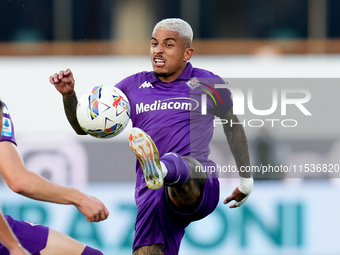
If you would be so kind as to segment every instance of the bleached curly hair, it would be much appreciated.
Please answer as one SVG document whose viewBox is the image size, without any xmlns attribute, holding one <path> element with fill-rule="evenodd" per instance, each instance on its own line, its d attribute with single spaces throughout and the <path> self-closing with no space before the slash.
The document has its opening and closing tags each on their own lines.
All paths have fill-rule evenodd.
<svg viewBox="0 0 340 255">
<path fill-rule="evenodd" d="M 188 47 L 191 47 L 193 38 L 193 31 L 190 25 L 185 21 L 181 19 L 177 18 L 168 18 L 162 20 L 156 24 L 153 30 L 152 34 L 154 35 L 156 31 L 156 29 L 160 29 L 164 30 L 175 31 L 179 33 L 180 37 L 185 38 L 188 40 Z"/>
</svg>

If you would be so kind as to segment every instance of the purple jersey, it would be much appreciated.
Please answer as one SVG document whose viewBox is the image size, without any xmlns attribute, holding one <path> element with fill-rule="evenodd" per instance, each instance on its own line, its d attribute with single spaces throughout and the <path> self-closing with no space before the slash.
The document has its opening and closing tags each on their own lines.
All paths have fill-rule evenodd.
<svg viewBox="0 0 340 255">
<path fill-rule="evenodd" d="M 214 130 L 213 124 L 214 116 L 223 117 L 232 107 L 231 95 L 229 89 L 215 89 L 213 85 L 224 83 L 221 78 L 205 70 L 194 68 L 188 63 L 185 70 L 174 82 L 166 83 L 161 81 L 151 72 L 143 72 L 130 76 L 115 85 L 123 91 L 129 100 L 131 108 L 131 119 L 134 127 L 142 128 L 153 140 L 159 151 L 160 157 L 169 152 L 175 152 L 182 156 L 190 156 L 198 160 L 205 166 L 214 165 L 208 158 L 210 151 L 209 146 Z M 191 214 L 183 215 L 169 205 L 166 188 L 155 190 L 148 189 L 144 180 L 143 171 L 137 159 L 135 200 L 138 208 L 133 249 L 137 247 L 159 243 L 163 244 L 163 254 L 177 255 L 185 227 L 193 221 L 203 218 L 212 212 L 217 205 L 219 198 L 219 183 L 216 174 L 208 174 L 209 179 L 205 183 L 203 198 L 200 206 Z"/>
<path fill-rule="evenodd" d="M 214 115 L 222 117 L 231 109 L 232 105 L 231 95 L 229 89 L 209 89 L 216 84 L 224 83 L 221 78 L 210 72 L 202 69 L 194 68 L 189 62 L 182 74 L 174 81 L 170 83 L 161 82 L 152 72 L 142 72 L 128 77 L 117 84 L 116 86 L 123 91 L 129 100 L 131 107 L 131 119 L 134 127 L 142 128 L 154 141 L 159 151 L 160 157 L 169 152 L 175 152 L 183 156 L 190 156 L 201 162 L 205 162 L 209 161 L 208 156 L 210 152 L 209 144 L 212 138 L 214 129 L 213 125 Z M 141 168 L 137 160 L 137 187 L 145 185 Z M 201 109 L 201 101 L 202 95 L 206 95 L 207 101 L 207 114 L 202 114 Z M 205 84 L 193 89 L 197 80 Z M 216 99 L 213 100 L 207 91 Z"/>
<path fill-rule="evenodd" d="M 42 249 L 46 246 L 48 234 L 48 228 L 44 226 L 39 225 L 35 225 L 24 221 L 18 221 L 13 219 L 8 215 L 4 215 L 9 225 L 20 242 L 32 255 L 38 255 Z M 16 145 L 16 140 L 15 140 L 13 123 L 10 116 L 7 106 L 2 101 L 3 105 L 3 120 L 2 135 L 0 139 L 0 142 L 4 141 L 8 141 L 12 142 Z M 0 243 L 0 254 L 6 255 L 10 252 Z"/>
<path fill-rule="evenodd" d="M 3 101 L 3 120 L 2 135 L 0 139 L 0 143 L 2 141 L 10 141 L 16 144 L 16 142 L 14 134 L 14 128 L 13 123 L 10 116 L 8 109 L 5 103 Z"/>
</svg>

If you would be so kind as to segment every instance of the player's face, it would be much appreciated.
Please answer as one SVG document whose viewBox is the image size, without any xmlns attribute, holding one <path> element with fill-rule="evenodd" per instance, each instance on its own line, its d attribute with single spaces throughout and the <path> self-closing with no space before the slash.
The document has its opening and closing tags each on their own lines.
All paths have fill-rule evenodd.
<svg viewBox="0 0 340 255">
<path fill-rule="evenodd" d="M 160 29 L 156 29 L 155 33 L 153 35 L 151 40 L 150 55 L 155 75 L 158 76 L 161 81 L 165 82 L 169 82 L 173 81 L 179 77 L 184 70 L 186 66 L 186 62 L 190 59 L 193 53 L 193 49 L 189 47 L 188 43 L 186 39 L 180 37 L 178 32 Z"/>
</svg>

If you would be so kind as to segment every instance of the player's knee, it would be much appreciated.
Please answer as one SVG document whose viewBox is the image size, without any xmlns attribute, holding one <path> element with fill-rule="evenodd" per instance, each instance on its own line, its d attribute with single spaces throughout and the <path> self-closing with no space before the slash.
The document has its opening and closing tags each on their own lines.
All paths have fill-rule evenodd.
<svg viewBox="0 0 340 255">
<path fill-rule="evenodd" d="M 204 181 L 207 179 L 207 175 L 205 171 L 203 171 L 203 167 L 201 163 L 197 160 L 194 158 L 186 156 L 183 156 L 183 159 L 189 164 L 190 168 L 190 179 L 200 179 Z"/>
<path fill-rule="evenodd" d="M 81 254 L 82 255 L 102 255 L 104 254 L 100 251 L 96 249 L 92 248 L 88 246 L 86 246 L 84 250 Z"/>
</svg>

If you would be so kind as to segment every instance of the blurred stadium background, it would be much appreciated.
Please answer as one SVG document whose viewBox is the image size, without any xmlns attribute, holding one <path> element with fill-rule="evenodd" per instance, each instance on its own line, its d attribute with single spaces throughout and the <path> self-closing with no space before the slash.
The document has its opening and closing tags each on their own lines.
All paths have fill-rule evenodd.
<svg viewBox="0 0 340 255">
<path fill-rule="evenodd" d="M 302 88 L 311 92 L 311 99 L 305 105 L 313 116 L 305 116 L 289 107 L 287 117 L 278 112 L 270 118 L 283 119 L 296 119 L 300 124 L 294 128 L 266 125 L 262 128 L 246 126 L 253 165 L 276 165 L 304 167 L 309 164 L 333 166 L 333 173 L 284 173 L 258 174 L 253 193 L 247 204 L 232 211 L 221 203 L 212 215 L 188 227 L 180 254 L 226 254 L 269 255 L 276 254 L 335 255 L 340 254 L 339 236 L 340 222 L 338 218 L 340 207 L 337 197 L 340 192 L 339 174 L 334 173 L 340 162 L 339 86 L 340 46 L 340 1 L 334 0 L 242 0 L 236 1 L 214 0 L 158 0 L 0 0 L 0 97 L 8 106 L 15 125 L 18 147 L 28 168 L 60 184 L 75 186 L 103 200 L 111 212 L 109 220 L 96 224 L 87 223 L 75 208 L 32 201 L 15 194 L 0 179 L 0 204 L 3 211 L 13 217 L 47 225 L 100 249 L 106 254 L 131 254 L 131 249 L 136 211 L 134 203 L 134 157 L 127 147 L 126 132 L 113 139 L 103 141 L 90 137 L 79 137 L 74 134 L 63 113 L 61 97 L 48 81 L 49 75 L 70 67 L 75 74 L 77 95 L 95 84 L 114 84 L 129 75 L 152 68 L 148 56 L 150 35 L 155 23 L 166 17 L 181 17 L 193 26 L 195 54 L 191 61 L 195 66 L 208 69 L 240 86 L 248 98 L 247 89 L 253 89 L 254 108 L 267 110 L 271 104 L 272 89 Z M 211 156 L 220 166 L 235 165 L 221 130 L 218 126 L 211 148 Z M 221 199 L 225 198 L 238 183 L 238 179 L 222 172 Z M 268 116 L 256 116 L 247 114 L 239 118 L 265 120 Z"/>
</svg>

